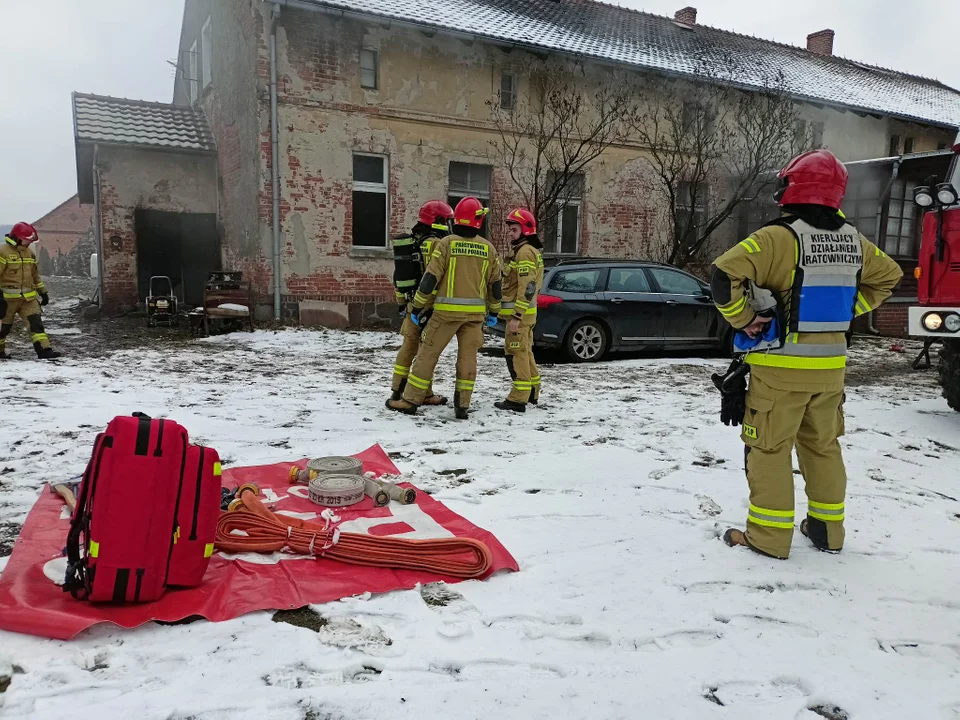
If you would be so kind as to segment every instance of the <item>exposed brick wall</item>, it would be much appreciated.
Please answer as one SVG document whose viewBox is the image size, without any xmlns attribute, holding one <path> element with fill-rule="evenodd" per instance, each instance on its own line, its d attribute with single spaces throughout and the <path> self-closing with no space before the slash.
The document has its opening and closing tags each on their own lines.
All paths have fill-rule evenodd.
<svg viewBox="0 0 960 720">
<path fill-rule="evenodd" d="M 82 262 L 69 262 L 71 253 L 75 250 L 80 242 L 88 238 L 93 228 L 93 205 L 80 205 L 78 196 L 75 195 L 41 218 L 32 223 L 37 230 L 41 242 L 36 246 L 41 272 L 45 274 L 78 274 L 86 275 L 89 270 L 89 265 Z"/>
</svg>

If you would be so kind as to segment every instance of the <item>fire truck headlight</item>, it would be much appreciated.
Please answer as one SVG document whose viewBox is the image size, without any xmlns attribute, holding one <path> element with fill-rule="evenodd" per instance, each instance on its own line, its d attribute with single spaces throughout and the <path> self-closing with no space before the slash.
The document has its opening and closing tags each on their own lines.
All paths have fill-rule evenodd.
<svg viewBox="0 0 960 720">
<path fill-rule="evenodd" d="M 956 189 L 948 183 L 944 183 L 937 186 L 937 198 L 942 206 L 950 206 L 956 204 L 958 200 L 958 195 Z"/>
<path fill-rule="evenodd" d="M 929 313 L 923 317 L 922 322 L 925 329 L 932 332 L 938 331 L 943 324 L 943 320 L 942 316 L 936 313 Z"/>
<path fill-rule="evenodd" d="M 960 332 L 960 315 L 956 314 L 950 314 L 944 320 L 944 326 L 948 331 L 953 333 Z"/>
</svg>

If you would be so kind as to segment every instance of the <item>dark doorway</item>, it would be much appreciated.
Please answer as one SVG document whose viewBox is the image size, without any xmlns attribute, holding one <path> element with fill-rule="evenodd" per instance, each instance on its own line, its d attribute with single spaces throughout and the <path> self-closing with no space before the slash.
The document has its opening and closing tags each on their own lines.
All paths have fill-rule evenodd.
<svg viewBox="0 0 960 720">
<path fill-rule="evenodd" d="M 221 258 L 215 215 L 176 213 L 138 209 L 135 214 L 138 266 L 138 283 L 140 299 L 145 299 L 148 293 L 150 276 L 168 275 L 174 287 L 174 293 L 189 307 L 196 306 L 202 303 L 204 285 L 210 271 L 221 270 Z"/>
</svg>

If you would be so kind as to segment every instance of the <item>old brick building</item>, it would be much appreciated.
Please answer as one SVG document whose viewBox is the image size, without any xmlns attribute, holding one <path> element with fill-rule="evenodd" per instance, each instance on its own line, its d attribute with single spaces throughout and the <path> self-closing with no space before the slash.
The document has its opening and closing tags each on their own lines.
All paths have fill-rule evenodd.
<svg viewBox="0 0 960 720">
<path fill-rule="evenodd" d="M 78 196 L 74 195 L 41 218 L 32 223 L 37 230 L 41 240 L 36 249 L 41 273 L 45 275 L 67 275 L 86 276 L 89 272 L 89 258 L 94 249 L 92 237 L 93 227 L 93 208 L 89 205 L 81 205 Z"/>
<path fill-rule="evenodd" d="M 223 266 L 246 271 L 259 292 L 261 316 L 270 313 L 275 293 L 284 318 L 303 319 L 318 310 L 359 322 L 376 314 L 376 303 L 390 297 L 390 236 L 411 227 L 419 204 L 433 198 L 457 199 L 471 193 L 493 206 L 511 204 L 514 194 L 490 147 L 495 135 L 487 102 L 493 98 L 523 98 L 530 88 L 525 73 L 530 66 L 558 67 L 574 56 L 587 67 L 586 82 L 617 70 L 674 77 L 680 89 L 715 57 L 739 58 L 738 88 L 759 88 L 759 70 L 783 72 L 788 90 L 818 141 L 848 161 L 886 156 L 896 141 L 896 153 L 934 151 L 952 142 L 960 116 L 960 93 L 935 82 L 834 57 L 832 31 L 811 34 L 806 48 L 792 47 L 698 25 L 694 8 L 685 8 L 670 19 L 587 0 L 450 0 L 444 13 L 424 12 L 421 3 L 403 0 L 187 0 L 173 104 L 205 116 L 217 146 L 216 213 Z M 665 209 L 647 190 L 650 171 L 641 144 L 626 142 L 610 148 L 586 173 L 582 196 L 570 200 L 558 219 L 556 236 L 546 240 L 553 253 L 640 257 L 662 241 L 655 220 Z M 717 245 L 732 244 L 740 229 L 734 219 L 717 233 Z M 499 240 L 497 223 L 490 223 L 494 240 Z"/>
</svg>

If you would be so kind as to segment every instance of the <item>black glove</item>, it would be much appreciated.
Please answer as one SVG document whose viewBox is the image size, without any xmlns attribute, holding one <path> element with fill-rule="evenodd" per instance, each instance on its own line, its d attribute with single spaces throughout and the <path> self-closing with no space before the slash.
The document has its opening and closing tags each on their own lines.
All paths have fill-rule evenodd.
<svg viewBox="0 0 960 720">
<path fill-rule="evenodd" d="M 6 315 L 8 307 L 7 302 L 1 295 L 0 298 L 0 323 Z"/>
<path fill-rule="evenodd" d="M 398 315 L 401 320 L 405 318 L 407 310 L 407 304 L 406 303 L 398 305 Z"/>
<path fill-rule="evenodd" d="M 41 306 L 45 306 L 49 304 L 49 294 L 45 292 L 41 293 L 40 294 L 41 300 L 40 304 Z"/>
<path fill-rule="evenodd" d="M 749 372 L 749 365 L 739 358 L 734 360 L 724 375 L 714 373 L 711 378 L 721 394 L 721 420 L 724 425 L 730 426 L 742 425 L 745 413 L 745 402 L 747 387 L 746 376 Z"/>
</svg>

